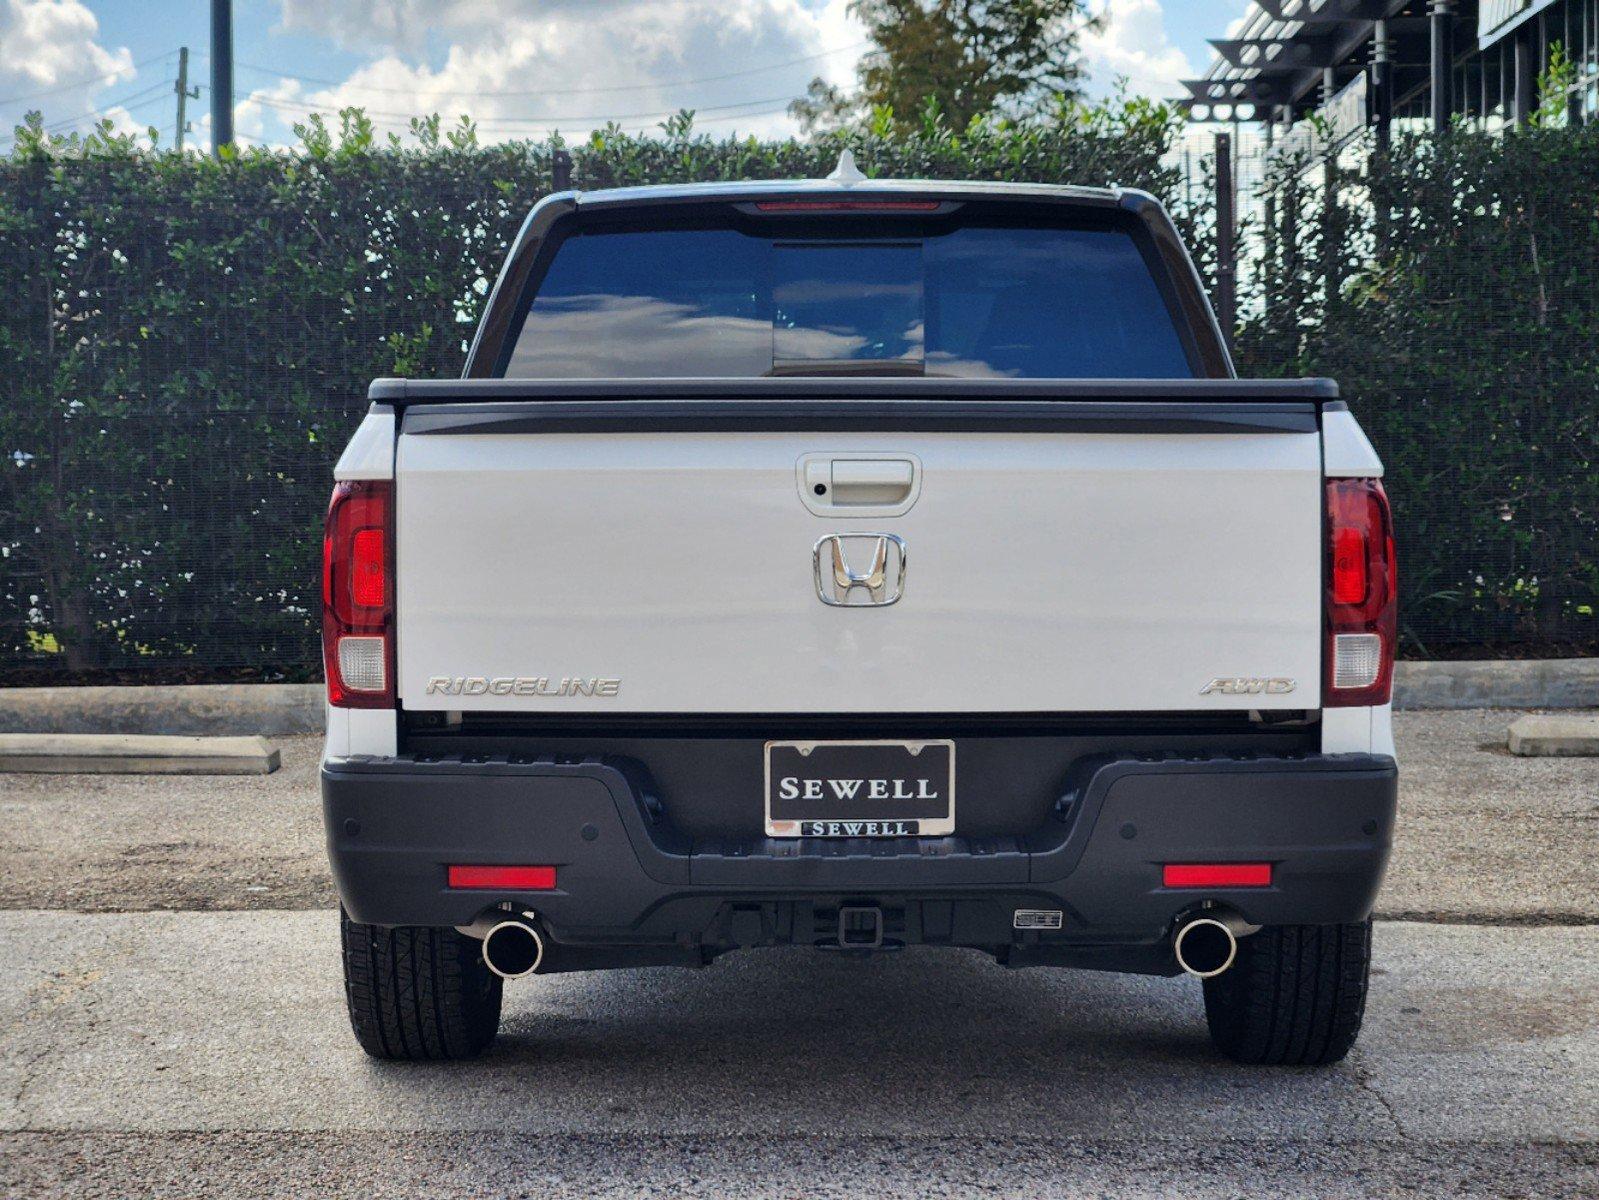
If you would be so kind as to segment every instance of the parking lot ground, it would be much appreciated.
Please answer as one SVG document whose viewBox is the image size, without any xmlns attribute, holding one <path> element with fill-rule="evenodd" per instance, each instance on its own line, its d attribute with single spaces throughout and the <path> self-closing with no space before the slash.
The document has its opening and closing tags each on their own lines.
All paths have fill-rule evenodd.
<svg viewBox="0 0 1599 1200">
<path fill-rule="evenodd" d="M 1512 758 L 1504 749 L 1505 712 L 1401 713 L 1402 809 L 1392 868 L 1380 904 L 1381 920 L 1366 1031 L 1349 1061 L 1322 1071 L 1240 1068 L 1216 1058 L 1205 1037 L 1198 987 L 1193 982 L 1046 970 L 1008 971 L 971 952 L 916 950 L 857 961 L 801 950 L 748 951 L 707 968 L 546 977 L 510 985 L 502 1041 L 481 1061 L 446 1065 L 376 1064 L 359 1053 L 345 1021 L 315 786 L 315 739 L 287 739 L 281 773 L 257 778 L 0 777 L 0 1197 L 40 1197 L 944 1196 L 1599 1196 L 1599 763 Z"/>
<path fill-rule="evenodd" d="M 1396 712 L 1395 727 L 1400 766 L 1400 808 L 1390 868 L 1378 901 L 1379 915 L 1426 920 L 1540 924 L 1599 923 L 1599 758 L 1534 759 L 1511 756 L 1506 745 L 1507 725 L 1519 714 L 1500 710 Z"/>
<path fill-rule="evenodd" d="M 491 1130 L 467 1134 L 0 1134 L 0 1158 L 14 1163 L 19 1196 L 112 1200 L 212 1197 L 245 1200 L 315 1197 L 319 1200 L 483 1200 L 487 1197 L 617 1200 L 651 1197 L 714 1198 L 771 1197 L 786 1200 L 866 1200 L 870 1198 L 1014 1197 L 1032 1200 L 1086 1196 L 1098 1200 L 1232 1200 L 1261 1197 L 1319 1200 L 1478 1198 L 1592 1199 L 1599 1156 L 1590 1146 L 1505 1144 L 1169 1139 L 1102 1141 L 1072 1137 L 951 1143 L 944 1139 L 863 1137 L 557 1135 L 535 1139 Z"/>
<path fill-rule="evenodd" d="M 815 1194 L 818 1162 L 857 1195 L 881 1182 L 884 1160 L 921 1165 L 955 1190 L 982 1182 L 1006 1194 L 1039 1194 L 1026 1183 L 1134 1184 L 1110 1195 L 1161 1194 L 1152 1181 L 1195 1178 L 1224 1195 L 1251 1190 L 1256 1163 L 1269 1156 L 1268 1177 L 1325 1173 L 1328 1196 L 1364 1180 L 1487 1195 L 1596 1195 L 1599 1183 L 1599 927 L 1512 928 L 1382 923 L 1367 1030 L 1350 1061 L 1326 1071 L 1246 1069 L 1217 1060 L 1205 1039 L 1197 986 L 1193 982 L 1048 970 L 1008 971 L 973 953 L 915 950 L 853 962 L 804 950 L 749 951 L 702 971 L 668 969 L 539 978 L 508 987 L 503 1042 L 477 1063 L 429 1065 L 374 1064 L 357 1051 L 344 1018 L 330 913 L 100 914 L 0 913 L 0 1121 L 15 1194 L 45 1195 L 50 1173 L 88 1147 L 139 1146 L 82 1163 L 86 1178 L 149 1195 L 164 1171 L 178 1186 L 194 1168 L 212 1173 L 223 1195 L 264 1156 L 272 1173 L 348 1164 L 350 1184 L 381 1160 L 404 1172 L 419 1168 L 400 1134 L 428 1134 L 417 1152 L 468 1191 L 476 1152 L 488 1172 L 526 1172 L 530 1194 L 582 1194 L 587 1172 L 614 1188 L 640 1184 L 638 1155 L 760 1194 Z M 912 1175 L 902 1173 L 903 1194 L 930 1194 Z M 778 1187 L 794 1172 L 804 1191 Z"/>
</svg>

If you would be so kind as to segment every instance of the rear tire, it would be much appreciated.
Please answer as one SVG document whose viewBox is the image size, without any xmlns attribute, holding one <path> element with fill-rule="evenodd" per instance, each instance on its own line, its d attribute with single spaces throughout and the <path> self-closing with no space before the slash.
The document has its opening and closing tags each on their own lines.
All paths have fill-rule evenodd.
<svg viewBox="0 0 1599 1200">
<path fill-rule="evenodd" d="M 410 927 L 388 928 L 354 922 L 340 909 L 346 999 L 354 1035 L 367 1054 L 380 1059 L 417 1061 L 465 1059 L 477 1056 L 491 1044 L 498 1030 L 503 984 L 482 962 L 481 943 L 450 928 Z"/>
<path fill-rule="evenodd" d="M 1247 1064 L 1316 1066 L 1338 1062 L 1350 1051 L 1361 1028 L 1369 979 L 1371 921 L 1361 923 L 1267 927 L 1239 940 L 1236 961 L 1225 973 L 1204 981 L 1205 1009 L 1212 1042 L 1223 1055 Z"/>
</svg>

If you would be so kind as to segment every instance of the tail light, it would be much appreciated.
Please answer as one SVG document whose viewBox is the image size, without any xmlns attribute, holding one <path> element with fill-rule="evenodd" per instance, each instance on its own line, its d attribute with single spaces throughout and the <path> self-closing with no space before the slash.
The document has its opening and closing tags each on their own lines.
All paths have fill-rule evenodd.
<svg viewBox="0 0 1599 1200">
<path fill-rule="evenodd" d="M 1382 484 L 1377 479 L 1333 479 L 1326 482 L 1328 554 L 1325 603 L 1324 706 L 1331 707 L 1384 705 L 1390 701 L 1397 623 L 1397 591 L 1396 564 L 1390 509 Z"/>
<path fill-rule="evenodd" d="M 330 705 L 352 708 L 391 708 L 395 706 L 393 507 L 392 481 L 345 481 L 335 485 L 326 520 L 323 556 L 323 632 L 325 671 Z"/>
</svg>

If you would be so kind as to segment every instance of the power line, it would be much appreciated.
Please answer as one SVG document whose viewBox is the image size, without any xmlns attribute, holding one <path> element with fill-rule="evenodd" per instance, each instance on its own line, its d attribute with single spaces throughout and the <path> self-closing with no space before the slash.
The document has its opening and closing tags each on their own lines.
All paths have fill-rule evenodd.
<svg viewBox="0 0 1599 1200">
<path fill-rule="evenodd" d="M 163 61 L 172 57 L 177 51 L 169 51 L 162 55 L 129 64 L 128 67 L 105 72 L 36 92 L 0 99 L 0 106 L 57 94 L 108 79 L 115 80 L 124 69 L 136 71 L 141 68 Z"/>
<path fill-rule="evenodd" d="M 641 120 L 675 116 L 680 108 L 637 113 L 574 115 L 486 118 L 475 123 L 485 127 L 508 124 L 533 124 L 549 127 L 562 123 L 574 125 L 608 121 Z M 341 106 L 294 101 L 273 97 L 251 96 L 250 101 L 280 110 L 336 113 Z M 722 105 L 693 108 L 696 113 L 713 113 L 759 105 L 787 104 L 793 96 L 780 96 Z M 408 121 L 420 114 L 363 109 L 365 116 Z"/>
<path fill-rule="evenodd" d="M 156 105 L 161 105 L 168 102 L 166 96 L 158 95 L 134 104 L 120 106 L 124 113 L 130 114 L 134 112 L 150 108 Z M 103 114 L 104 119 L 110 119 L 110 113 Z"/>
<path fill-rule="evenodd" d="M 543 125 L 533 121 L 508 120 L 504 123 L 493 122 L 490 118 L 491 123 L 486 126 L 488 132 L 513 134 L 522 133 L 530 135 L 559 133 L 560 125 Z M 701 118 L 696 112 L 695 125 L 707 124 L 767 116 L 787 112 L 788 101 L 777 107 L 723 114 Z M 607 120 L 620 122 L 623 118 L 608 118 Z M 675 113 L 660 114 L 664 117 L 675 115 Z M 480 126 L 484 123 L 473 122 Z M 567 125 L 569 131 L 573 126 Z"/>
<path fill-rule="evenodd" d="M 72 126 L 94 117 L 109 121 L 109 115 L 102 112 L 87 112 L 80 117 L 71 117 L 39 127 L 46 133 L 79 133 Z M 154 104 L 165 104 L 166 100 L 165 96 L 151 96 L 135 104 L 123 104 L 122 109 L 125 114 L 132 114 L 142 109 L 147 109 Z M 5 134 L 5 141 L 0 141 L 0 150 L 7 150 L 16 145 L 16 134 Z"/>
<path fill-rule="evenodd" d="M 696 114 L 696 124 L 705 124 L 786 113 L 791 99 L 774 108 L 746 112 L 727 114 L 705 118 L 702 122 Z"/>
<path fill-rule="evenodd" d="M 76 116 L 60 119 L 44 124 L 43 128 L 49 132 L 89 119 L 107 117 L 106 109 L 116 107 L 127 109 L 134 107 L 145 107 L 156 99 L 165 98 L 152 95 L 157 92 L 165 92 L 170 86 L 171 81 L 165 79 L 142 90 L 108 102 L 102 107 Z"/>
<path fill-rule="evenodd" d="M 115 101 L 108 102 L 107 108 L 118 107 L 129 113 L 165 102 L 165 95 L 152 93 L 159 91 L 164 92 L 169 85 L 169 81 L 164 81 Z M 100 108 L 89 112 L 43 124 L 40 128 L 47 133 L 60 133 L 86 120 L 107 118 L 110 114 Z M 3 148 L 8 148 L 16 143 L 15 134 L 5 136 Z"/>
<path fill-rule="evenodd" d="M 778 107 L 723 114 L 701 119 L 696 112 L 696 125 L 739 120 L 779 114 L 787 111 L 787 101 Z M 520 133 L 535 134 L 560 132 L 559 126 L 543 125 L 518 121 L 511 121 L 505 124 L 496 123 L 489 126 L 488 132 Z M 620 121 L 621 117 L 607 119 Z M 659 114 L 666 117 L 676 114 Z"/>
<path fill-rule="evenodd" d="M 490 119 L 474 122 L 474 126 L 483 129 L 490 134 L 521 135 L 530 137 L 545 136 L 560 132 L 560 126 L 540 124 L 530 119 Z M 701 118 L 696 113 L 696 125 L 751 119 L 785 113 L 789 105 L 785 102 L 777 107 L 730 113 Z M 285 108 L 327 114 L 335 110 L 314 107 L 284 105 Z M 666 113 L 657 115 L 668 116 L 675 114 Z M 366 113 L 370 116 L 382 114 Z"/>
<path fill-rule="evenodd" d="M 640 91 L 703 85 L 783 69 L 862 48 L 871 43 L 869 38 L 856 43 L 781 62 L 710 76 L 665 82 L 575 88 L 563 86 L 542 89 L 502 91 L 449 91 L 448 95 L 469 98 L 548 96 L 554 93 L 562 96 Z M 403 88 L 361 84 L 321 77 L 298 75 L 263 66 L 239 61 L 237 66 L 292 81 L 369 92 L 415 96 L 419 87 Z"/>
<path fill-rule="evenodd" d="M 599 123 L 659 119 L 675 116 L 682 108 L 633 113 L 513 117 L 487 117 L 473 123 L 490 131 L 537 133 L 558 131 L 559 127 Z M 108 101 L 96 109 L 46 123 L 43 127 L 47 132 L 57 132 L 85 121 L 105 118 L 112 107 L 129 111 L 145 108 L 164 99 L 171 80 L 163 79 L 142 89 Z M 768 116 L 784 112 L 792 96 L 779 96 L 713 106 L 692 107 L 699 124 Z M 245 99 L 273 109 L 295 113 L 304 112 L 337 113 L 338 107 L 263 96 L 252 96 Z M 409 121 L 419 114 L 364 109 L 366 115 L 380 119 Z M 171 53 L 139 64 L 146 66 L 170 57 Z"/>
<path fill-rule="evenodd" d="M 719 115 L 697 120 L 696 124 L 708 124 L 777 115 L 787 111 L 787 104 L 775 108 Z M 560 131 L 554 126 L 514 125 L 503 128 L 496 128 L 488 131 L 510 134 L 524 134 L 528 136 L 548 135 Z M 129 112 L 165 101 L 165 96 L 156 96 L 134 105 L 124 106 Z M 264 147 L 270 145 L 265 140 L 235 132 L 235 140 Z M 0 145 L 0 149 L 6 148 L 14 142 L 14 138 L 7 137 Z M 71 120 L 80 120 L 105 114 L 91 113 Z M 56 131 L 63 122 L 47 127 L 47 131 Z M 311 109 L 311 111 L 332 111 Z"/>
<path fill-rule="evenodd" d="M 768 116 L 786 112 L 786 106 L 778 108 L 706 118 L 703 123 L 707 124 Z M 526 127 L 491 130 L 487 132 L 534 137 L 560 132 L 553 128 Z M 263 139 L 236 132 L 235 137 L 238 141 L 269 149 L 271 144 Z"/>
</svg>

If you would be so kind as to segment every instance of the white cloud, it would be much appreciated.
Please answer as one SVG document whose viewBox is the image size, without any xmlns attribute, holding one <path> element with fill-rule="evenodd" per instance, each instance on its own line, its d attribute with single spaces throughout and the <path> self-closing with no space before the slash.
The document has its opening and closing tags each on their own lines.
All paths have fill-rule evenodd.
<svg viewBox="0 0 1599 1200">
<path fill-rule="evenodd" d="M 630 130 L 648 129 L 679 107 L 695 107 L 700 129 L 718 132 L 783 134 L 794 128 L 782 110 L 816 74 L 844 84 L 851 81 L 858 50 L 795 62 L 863 41 L 863 33 L 842 0 L 438 0 L 283 0 L 283 28 L 329 37 L 348 50 L 375 55 L 336 87 L 260 88 L 240 103 L 239 127 L 244 133 L 269 110 L 291 123 L 313 108 L 364 107 L 382 132 L 405 130 L 407 116 L 437 111 L 449 119 L 469 111 L 486 140 L 540 135 L 555 126 L 571 140 L 614 118 Z"/>
<path fill-rule="evenodd" d="M 425 35 L 436 24 L 464 19 L 475 6 L 462 0 L 443 0 L 437 3 L 420 0 L 282 0 L 282 20 L 285 28 L 328 36 L 347 48 L 355 49 L 377 46 L 387 49 L 407 49 L 419 52 L 425 49 Z M 499 28 L 498 22 L 491 21 L 487 28 Z"/>
<path fill-rule="evenodd" d="M 108 85 L 132 79 L 136 75 L 128 48 L 107 49 L 98 42 L 99 23 L 87 6 L 77 0 L 0 0 L 0 98 L 15 98 L 0 113 L 8 128 L 32 107 L 42 110 L 47 124 L 96 109 L 93 95 Z"/>
<path fill-rule="evenodd" d="M 1107 91 L 1116 78 L 1126 77 L 1131 92 L 1160 99 L 1183 95 L 1179 80 L 1196 77 L 1195 69 L 1184 52 L 1172 43 L 1166 30 L 1161 0 L 1103 0 L 1095 6 L 1104 21 L 1101 30 L 1084 35 L 1082 45 L 1094 92 Z"/>
<path fill-rule="evenodd" d="M 286 79 L 278 81 L 269 87 L 256 89 L 243 99 L 236 101 L 234 109 L 234 130 L 237 140 L 247 145 L 262 144 L 278 144 L 269 141 L 267 128 L 269 116 L 280 116 L 287 125 L 304 118 L 304 87 L 298 80 Z M 202 121 L 203 130 L 209 139 L 211 117 L 208 111 Z"/>
<path fill-rule="evenodd" d="M 311 110 L 364 107 L 382 132 L 404 132 L 409 116 L 437 111 L 449 120 L 466 111 L 475 117 L 484 140 L 543 135 L 554 127 L 575 140 L 612 118 L 630 130 L 652 130 L 666 113 L 693 106 L 702 131 L 781 136 L 797 128 L 782 110 L 817 74 L 841 86 L 852 87 L 865 33 L 844 0 L 281 0 L 284 31 L 324 37 L 367 60 L 336 86 L 281 81 L 248 94 L 238 106 L 239 132 L 257 138 L 303 119 Z M 1121 77 L 1135 93 L 1168 98 L 1182 93 L 1178 82 L 1199 72 L 1167 32 L 1162 0 L 1089 0 L 1104 26 L 1082 38 L 1091 91 L 1103 94 Z M 793 61 L 842 47 L 852 49 L 805 62 Z"/>
</svg>

